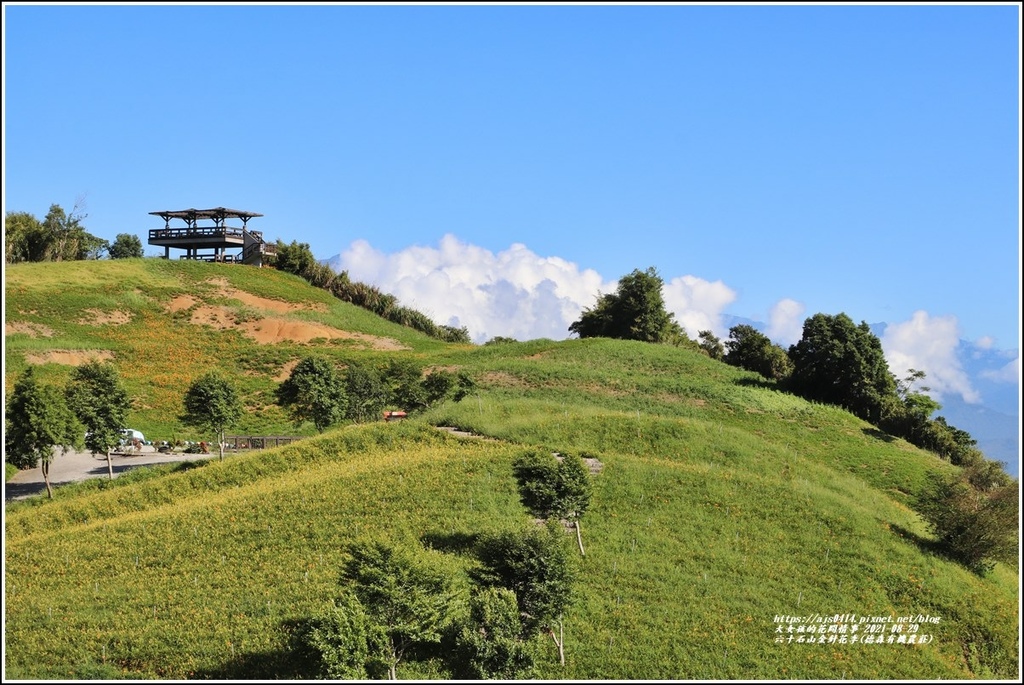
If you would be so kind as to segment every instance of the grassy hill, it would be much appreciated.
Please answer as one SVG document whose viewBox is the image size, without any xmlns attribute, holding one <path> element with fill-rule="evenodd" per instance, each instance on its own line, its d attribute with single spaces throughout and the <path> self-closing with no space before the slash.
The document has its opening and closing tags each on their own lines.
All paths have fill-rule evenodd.
<svg viewBox="0 0 1024 685">
<path fill-rule="evenodd" d="M 538 643 L 539 677 L 577 679 L 1016 679 L 1019 674 L 1019 571 L 1001 564 L 983 578 L 940 556 L 914 508 L 930 474 L 952 466 L 841 411 L 777 392 L 760 378 L 684 349 L 612 340 L 535 341 L 477 347 L 448 345 L 382 320 L 273 270 L 149 260 L 17 265 L 6 271 L 6 388 L 30 362 L 44 379 L 61 383 L 75 361 L 89 354 L 113 360 L 138 403 L 132 424 L 156 440 L 188 435 L 174 420 L 187 384 L 214 365 L 236 377 L 250 411 L 238 432 L 295 433 L 271 395 L 291 364 L 314 349 L 339 361 L 410 357 L 425 366 L 464 370 L 478 383 L 478 393 L 399 422 L 342 427 L 282 448 L 61 489 L 55 498 L 8 505 L 5 514 L 5 666 L 7 678 L 305 678 L 313 675 L 289 645 L 290 630 L 336 596 L 346 543 L 369 535 L 402 544 L 449 574 L 466 598 L 474 560 L 470 542 L 482 534 L 533 525 L 516 492 L 511 463 L 527 447 L 590 452 L 602 462 L 583 529 L 588 555 L 578 559 L 580 579 L 565 625 L 567 666 L 559 667 L 551 640 Z M 790 642 L 780 617 L 854 614 L 859 636 L 889 634 L 902 616 L 932 616 L 938 623 L 913 622 L 926 645 L 856 641 Z M 430 659 L 400 664 L 402 678 L 449 678 L 442 662 Z M 493 439 L 461 439 L 436 429 L 450 424 Z M 893 623 L 859 623 L 873 616 Z"/>
</svg>

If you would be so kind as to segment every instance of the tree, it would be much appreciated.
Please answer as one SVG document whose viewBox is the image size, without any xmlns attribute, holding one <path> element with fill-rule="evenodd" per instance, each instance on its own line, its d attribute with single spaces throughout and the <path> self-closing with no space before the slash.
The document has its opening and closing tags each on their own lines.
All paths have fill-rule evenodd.
<svg viewBox="0 0 1024 685">
<path fill-rule="evenodd" d="M 988 469 L 981 473 L 976 467 L 970 467 L 955 477 L 933 476 L 931 491 L 924 497 L 920 508 L 931 529 L 950 556 L 976 572 L 983 574 L 992 568 L 996 559 L 1012 563 L 1018 558 L 1019 542 L 1019 485 L 999 469 Z"/>
<path fill-rule="evenodd" d="M 644 271 L 636 270 L 620 279 L 616 293 L 600 295 L 594 307 L 585 309 L 580 318 L 569 326 L 569 331 L 578 334 L 580 338 L 603 337 L 651 342 L 662 342 L 681 333 L 681 329 L 674 319 L 674 315 L 666 311 L 661 292 L 664 283 L 653 266 Z"/>
<path fill-rule="evenodd" d="M 109 478 L 113 480 L 113 473 L 110 452 L 118 443 L 121 437 L 120 431 L 125 426 L 128 412 L 131 407 L 131 400 L 123 387 L 113 366 L 95 361 L 91 361 L 76 368 L 73 372 L 65 393 L 68 405 L 86 429 L 85 445 L 93 454 L 102 453 L 106 455 Z"/>
<path fill-rule="evenodd" d="M 27 212 L 8 212 L 5 217 L 5 263 L 12 263 L 42 261 L 45 247 L 41 222 L 33 215 Z"/>
<path fill-rule="evenodd" d="M 433 369 L 422 381 L 427 406 L 431 406 L 439 403 L 445 400 L 452 392 L 456 384 L 456 378 L 454 374 L 448 371 L 441 369 Z"/>
<path fill-rule="evenodd" d="M 354 543 L 349 549 L 349 559 L 343 569 L 342 580 L 350 584 L 351 590 L 364 609 L 368 619 L 383 638 L 384 654 L 390 680 L 397 680 L 397 666 L 415 643 L 440 643 L 451 597 L 446 576 L 433 571 L 404 553 L 398 548 L 379 541 L 367 541 Z"/>
<path fill-rule="evenodd" d="M 299 243 L 293 240 L 290 244 L 286 244 L 278 239 L 276 246 L 275 268 L 304 278 L 318 263 L 308 243 Z"/>
<path fill-rule="evenodd" d="M 6 426 L 5 443 L 6 461 L 20 468 L 30 468 L 39 463 L 43 475 L 48 497 L 52 498 L 52 489 L 49 478 L 51 464 L 58 446 L 64 454 L 70 449 L 81 445 L 82 428 L 67 405 L 63 394 L 55 387 L 38 384 L 31 366 L 22 375 L 14 387 L 6 408 L 5 421 Z"/>
<path fill-rule="evenodd" d="M 318 432 L 323 432 L 326 428 L 342 419 L 345 415 L 348 403 L 344 381 L 331 363 L 324 359 L 316 357 L 306 357 L 298 363 L 286 380 L 277 388 L 277 400 L 280 405 L 290 410 L 293 419 L 297 426 L 307 420 L 312 421 Z"/>
<path fill-rule="evenodd" d="M 368 678 L 368 670 L 374 670 L 374 657 L 383 651 L 385 635 L 370 620 L 363 606 L 352 593 L 346 593 L 312 618 L 302 631 L 300 637 L 302 643 L 313 652 L 320 665 L 320 677 L 335 680 L 362 680 Z"/>
<path fill-rule="evenodd" d="M 895 380 L 888 367 L 879 339 L 872 333 L 866 321 L 857 326 L 845 313 L 832 316 L 819 313 L 805 321 L 801 340 L 789 348 L 789 358 L 794 363 L 789 385 L 793 391 L 809 400 L 827 403 L 843 407 L 865 420 L 877 424 L 882 416 L 885 398 L 895 396 L 896 390 Z"/>
<path fill-rule="evenodd" d="M 544 520 L 552 517 L 558 509 L 558 487 L 559 465 L 553 454 L 549 450 L 535 449 L 521 454 L 513 463 L 513 474 L 517 482 L 521 503 L 535 516 Z"/>
<path fill-rule="evenodd" d="M 236 422 L 242 416 L 243 408 L 240 400 L 233 386 L 216 371 L 211 371 L 191 384 L 184 397 L 184 413 L 179 419 L 187 425 L 214 431 L 219 437 L 219 457 L 223 461 L 224 451 L 224 433 L 226 428 Z"/>
<path fill-rule="evenodd" d="M 476 388 L 475 383 L 464 371 L 457 374 L 441 369 L 435 369 L 423 379 L 422 384 L 427 406 L 431 406 L 451 397 L 455 402 L 459 402 L 471 393 Z"/>
<path fill-rule="evenodd" d="M 698 332 L 699 346 L 711 358 L 720 361 L 724 359 L 725 353 L 725 347 L 719 338 L 710 330 L 703 330 Z"/>
<path fill-rule="evenodd" d="M 108 254 L 111 259 L 140 258 L 144 256 L 143 246 L 140 239 L 137 235 L 126 233 L 121 233 L 116 236 L 114 243 L 109 248 Z"/>
<path fill-rule="evenodd" d="M 347 367 L 345 377 L 345 389 L 348 399 L 346 417 L 355 422 L 361 422 L 379 419 L 387 403 L 388 395 L 388 390 L 376 369 L 370 366 L 353 362 Z"/>
<path fill-rule="evenodd" d="M 581 457 L 575 454 L 565 454 L 557 458 L 546 450 L 530 450 L 517 458 L 513 464 L 513 472 L 517 482 L 522 503 L 534 516 L 544 519 L 554 518 L 572 523 L 577 533 L 577 540 L 581 555 L 585 554 L 582 541 L 580 520 L 589 506 L 591 495 L 589 472 Z"/>
<path fill-rule="evenodd" d="M 469 679 L 491 679 L 512 680 L 521 679 L 533 668 L 533 659 L 522 637 L 522 622 L 520 618 L 515 594 L 506 588 L 498 587 L 489 587 L 476 590 L 470 600 L 470 619 L 456 638 L 456 649 Z"/>
<path fill-rule="evenodd" d="M 64 261 L 94 259 L 99 259 L 108 246 L 108 242 L 87 232 L 82 224 L 87 215 L 82 212 L 83 201 L 79 198 L 69 214 L 58 205 L 53 203 L 42 223 L 42 236 L 45 243 L 44 256 L 45 261 Z"/>
<path fill-rule="evenodd" d="M 582 541 L 581 526 L 581 518 L 589 507 L 592 491 L 588 470 L 581 456 L 574 453 L 562 455 L 557 471 L 556 492 L 557 514 L 563 519 L 572 523 L 576 531 L 577 540 L 581 555 L 585 554 Z"/>
<path fill-rule="evenodd" d="M 412 411 L 425 408 L 427 404 L 427 394 L 422 382 L 422 370 L 414 361 L 392 358 L 388 363 L 383 373 L 384 380 L 389 390 L 388 404 L 407 411 Z"/>
<path fill-rule="evenodd" d="M 770 380 L 778 381 L 787 378 L 792 371 L 792 364 L 784 350 L 750 325 L 742 324 L 730 328 L 730 339 L 723 344 L 727 350 L 723 360 L 728 364 L 760 374 Z"/>
<path fill-rule="evenodd" d="M 562 617 L 572 601 L 572 589 L 574 573 L 562 534 L 553 524 L 542 529 L 532 528 L 521 531 L 509 531 L 487 536 L 481 540 L 477 552 L 482 567 L 471 572 L 472 579 L 483 587 L 505 587 L 515 594 L 523 625 L 524 637 L 537 631 L 546 631 L 552 638 L 558 648 L 560 663 L 564 666 L 564 643 Z"/>
</svg>

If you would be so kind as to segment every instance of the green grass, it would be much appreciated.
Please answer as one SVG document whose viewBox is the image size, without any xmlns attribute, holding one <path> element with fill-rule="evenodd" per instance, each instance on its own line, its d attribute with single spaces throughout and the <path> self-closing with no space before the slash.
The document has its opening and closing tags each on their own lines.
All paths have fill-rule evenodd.
<svg viewBox="0 0 1024 685">
<path fill-rule="evenodd" d="M 914 507 L 930 473 L 953 468 L 933 456 L 881 433 L 845 412 L 780 393 L 762 379 L 682 349 L 606 340 L 540 341 L 481 347 L 444 345 L 337 302 L 293 278 L 272 271 L 152 260 L 84 265 L 75 307 L 107 292 L 145 292 L 130 309 L 175 349 L 183 378 L 199 371 L 187 365 L 206 359 L 237 371 L 251 405 L 272 389 L 279 366 L 312 349 L 343 361 L 403 355 L 426 365 L 458 368 L 475 378 L 479 391 L 459 403 L 447 403 L 402 423 L 347 426 L 281 448 L 183 467 L 168 465 L 58 489 L 56 498 L 7 504 L 5 523 L 6 675 L 14 679 L 165 678 L 267 679 L 313 677 L 289 646 L 289 630 L 335 596 L 346 543 L 373 535 L 413 548 L 452 578 L 463 599 L 469 592 L 470 540 L 484 533 L 531 525 L 516 493 L 511 464 L 526 447 L 591 452 L 603 463 L 582 529 L 586 546 L 573 605 L 565 617 L 567 665 L 559 668 L 551 641 L 537 641 L 540 679 L 1013 679 L 1018 676 L 1019 580 L 1016 570 L 1000 564 L 987 576 L 974 575 L 941 555 Z M 154 338 L 75 326 L 51 271 L 8 269 L 8 317 L 47 325 L 55 337 L 8 336 L 8 384 L 28 352 L 58 340 L 115 350 L 120 370 L 156 409 L 137 408 L 132 420 L 142 431 L 183 431 L 165 414 L 181 394 Z M 163 303 L 181 293 L 206 298 L 210 278 L 225 278 L 245 292 L 292 302 L 322 302 L 327 310 L 301 313 L 346 330 L 396 338 L 411 349 L 390 353 L 341 345 L 257 345 L 236 332 L 208 330 L 166 313 Z M 940 617 L 930 645 L 776 644 L 776 614 L 888 616 L 927 614 Z M 443 662 L 436 659 L 399 665 L 402 678 L 448 678 Z M 278 410 L 262 406 L 248 418 L 251 428 L 290 432 Z M 461 426 L 495 440 L 460 440 L 433 429 L 442 424 Z M 58 381 L 66 370 L 48 363 L 48 376 Z"/>
</svg>

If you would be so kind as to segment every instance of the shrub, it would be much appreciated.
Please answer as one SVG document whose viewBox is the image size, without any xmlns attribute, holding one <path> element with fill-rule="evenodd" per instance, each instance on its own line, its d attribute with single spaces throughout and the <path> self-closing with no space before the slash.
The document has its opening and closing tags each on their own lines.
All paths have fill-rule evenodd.
<svg viewBox="0 0 1024 685">
<path fill-rule="evenodd" d="M 463 626 L 456 640 L 456 650 L 460 666 L 466 671 L 465 675 L 471 679 L 520 679 L 533 668 L 533 659 L 521 637 L 522 626 L 515 594 L 506 588 L 492 587 L 483 589 L 474 594 L 470 601 L 470 615 L 468 623 Z"/>
<path fill-rule="evenodd" d="M 992 568 L 996 560 L 1014 562 L 1018 552 L 1018 524 L 1019 520 L 1018 483 L 999 478 L 991 479 L 991 473 L 978 472 L 978 467 L 970 467 L 957 477 L 936 478 L 932 485 L 932 493 L 921 505 L 922 513 L 949 556 L 976 572 L 983 574 Z M 989 485 L 988 489 L 979 488 L 974 484 Z"/>
</svg>

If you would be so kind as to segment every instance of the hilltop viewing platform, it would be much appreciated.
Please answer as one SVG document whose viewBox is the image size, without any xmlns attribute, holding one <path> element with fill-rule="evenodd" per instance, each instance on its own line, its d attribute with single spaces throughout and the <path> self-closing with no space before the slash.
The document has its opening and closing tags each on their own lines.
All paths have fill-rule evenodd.
<svg viewBox="0 0 1024 685">
<path fill-rule="evenodd" d="M 149 230 L 148 244 L 165 248 L 164 257 L 169 259 L 172 248 L 186 251 L 178 258 L 218 262 L 240 263 L 258 266 L 262 266 L 264 256 L 276 254 L 276 245 L 265 242 L 262 232 L 250 230 L 247 224 L 250 219 L 263 216 L 259 213 L 218 207 L 210 209 L 195 209 L 156 211 L 149 214 L 165 219 L 165 228 Z M 185 227 L 171 227 L 171 219 L 184 221 Z M 231 226 L 226 223 L 228 219 L 240 219 L 242 226 Z M 228 249 L 240 248 L 239 253 L 227 253 Z M 213 225 L 200 225 L 199 221 L 211 221 Z"/>
</svg>

